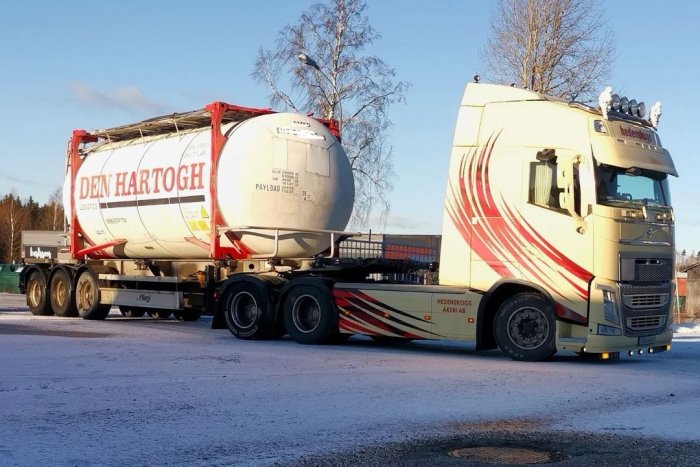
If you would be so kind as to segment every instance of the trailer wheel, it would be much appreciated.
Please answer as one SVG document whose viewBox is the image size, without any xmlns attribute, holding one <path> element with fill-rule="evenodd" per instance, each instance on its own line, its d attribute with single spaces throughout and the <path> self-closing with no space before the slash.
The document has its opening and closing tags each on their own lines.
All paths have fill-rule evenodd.
<svg viewBox="0 0 700 467">
<path fill-rule="evenodd" d="M 80 317 L 90 320 L 101 320 L 106 318 L 110 311 L 111 305 L 106 305 L 100 304 L 100 294 L 98 281 L 96 275 L 92 271 L 85 269 L 78 277 L 76 284 L 76 290 L 75 297 L 77 310 Z"/>
<path fill-rule="evenodd" d="M 143 308 L 120 305 L 119 308 L 120 311 L 123 316 L 129 318 L 136 318 L 141 317 L 145 314 L 146 310 Z"/>
<path fill-rule="evenodd" d="M 335 303 L 327 290 L 307 285 L 300 285 L 291 289 L 285 297 L 283 308 L 285 326 L 289 335 L 298 343 L 307 344 L 323 344 L 332 342 L 334 337 L 338 334 L 338 315 Z"/>
<path fill-rule="evenodd" d="M 51 306 L 56 316 L 63 317 L 78 317 L 78 311 L 75 305 L 71 278 L 69 273 L 64 269 L 56 269 L 50 280 L 50 300 Z"/>
<path fill-rule="evenodd" d="M 551 302 L 542 295 L 535 293 L 521 293 L 505 301 L 497 311 L 494 322 L 494 332 L 499 348 L 512 359 L 522 361 L 540 361 L 549 358 L 556 352 L 554 311 Z"/>
<path fill-rule="evenodd" d="M 34 270 L 31 274 L 27 282 L 26 293 L 27 304 L 29 307 L 32 314 L 39 316 L 48 316 L 53 314 L 48 297 L 48 291 L 46 281 L 46 276 L 39 270 Z"/>
<path fill-rule="evenodd" d="M 230 331 L 233 335 L 241 339 L 262 339 L 270 337 L 274 319 L 273 312 L 269 297 L 264 286 L 248 282 L 238 282 L 231 285 L 227 291 L 223 303 L 225 320 Z"/>
</svg>

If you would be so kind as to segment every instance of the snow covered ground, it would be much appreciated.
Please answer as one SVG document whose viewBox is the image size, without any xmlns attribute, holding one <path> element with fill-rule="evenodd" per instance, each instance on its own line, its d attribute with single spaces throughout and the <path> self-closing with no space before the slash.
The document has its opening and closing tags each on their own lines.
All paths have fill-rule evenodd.
<svg viewBox="0 0 700 467">
<path fill-rule="evenodd" d="M 685 338 L 700 338 L 700 324 L 692 323 L 681 323 L 675 326 L 674 337 L 678 338 L 682 338 L 685 340 L 689 340 Z"/>
<path fill-rule="evenodd" d="M 476 427 L 505 426 L 576 433 L 620 434 L 674 441 L 697 441 L 700 437 L 700 325 L 679 324 L 671 353 L 594 363 L 563 352 L 545 364 L 514 362 L 497 351 L 474 353 L 469 345 L 455 342 L 417 342 L 399 347 L 379 347 L 369 340 L 355 337 L 343 346 L 301 346 L 287 339 L 256 342 L 236 340 L 226 330 L 210 330 L 210 318 L 191 323 L 123 318 L 114 311 L 106 322 L 31 316 L 17 296 L 0 295 L 0 465 L 194 465 L 264 465 L 293 462 L 300 457 L 388 442 L 414 440 L 463 433 Z"/>
</svg>

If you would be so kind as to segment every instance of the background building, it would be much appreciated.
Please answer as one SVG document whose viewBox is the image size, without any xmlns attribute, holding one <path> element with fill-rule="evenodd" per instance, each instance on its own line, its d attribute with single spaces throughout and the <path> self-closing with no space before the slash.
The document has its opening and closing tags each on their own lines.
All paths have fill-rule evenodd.
<svg viewBox="0 0 700 467">
<path fill-rule="evenodd" d="M 683 315 L 691 319 L 696 319 L 700 318 L 700 262 L 682 267 L 679 274 L 684 273 L 688 276 L 687 277 L 684 289 L 682 287 L 680 277 L 678 281 L 678 294 L 681 298 L 681 293 L 685 293 L 685 306 Z"/>
</svg>

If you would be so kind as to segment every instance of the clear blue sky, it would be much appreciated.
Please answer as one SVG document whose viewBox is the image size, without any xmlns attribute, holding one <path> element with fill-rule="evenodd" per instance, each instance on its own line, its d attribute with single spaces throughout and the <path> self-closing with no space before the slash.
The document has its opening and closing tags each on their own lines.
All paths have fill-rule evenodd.
<svg viewBox="0 0 700 467">
<path fill-rule="evenodd" d="M 40 203 L 46 202 L 50 193 L 61 186 L 66 143 L 73 128 L 95 129 L 119 125 L 165 113 L 197 109 L 215 99 L 258 108 L 268 106 L 267 90 L 250 78 L 258 47 L 271 47 L 278 31 L 314 2 L 307 0 L 242 2 L 203 0 L 198 2 L 148 1 L 39 1 L 6 3 L 0 18 L 0 104 L 0 192 L 16 191 L 21 197 L 33 196 Z M 386 226 L 375 223 L 373 230 L 394 233 L 440 233 L 447 165 L 456 115 L 463 87 L 474 74 L 485 72 L 477 53 L 485 44 L 493 1 L 434 0 L 427 2 L 392 0 L 369 0 L 368 15 L 382 38 L 371 50 L 397 70 L 398 78 L 412 83 L 405 103 L 392 108 L 392 139 L 397 176 L 391 197 L 392 207 Z M 603 3 L 616 30 L 618 55 L 610 85 L 631 97 L 649 104 L 661 99 L 664 111 L 659 130 L 663 143 L 672 152 L 681 178 L 671 180 L 677 222 L 678 249 L 700 250 L 699 177 L 695 174 L 700 130 L 694 125 L 700 109 L 697 86 L 700 81 L 700 29 L 696 24 L 700 13 L 700 3 L 623 0 Z"/>
</svg>

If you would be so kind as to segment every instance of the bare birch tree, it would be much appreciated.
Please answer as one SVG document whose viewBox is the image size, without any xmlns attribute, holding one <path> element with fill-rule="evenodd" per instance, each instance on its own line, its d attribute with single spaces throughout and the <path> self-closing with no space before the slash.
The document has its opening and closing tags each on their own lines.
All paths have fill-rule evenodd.
<svg viewBox="0 0 700 467">
<path fill-rule="evenodd" d="M 59 188 L 52 192 L 49 196 L 48 202 L 40 208 L 36 222 L 31 227 L 33 230 L 50 230 L 55 231 L 62 230 L 63 228 L 64 211 L 62 201 L 62 190 Z"/>
<path fill-rule="evenodd" d="M 28 212 L 19 197 L 14 192 L 6 195 L 0 202 L 0 251 L 5 258 L 9 260 L 17 260 L 22 256 L 21 249 L 21 232 L 25 227 Z"/>
<path fill-rule="evenodd" d="M 62 197 L 62 190 L 59 188 L 54 191 L 50 196 L 48 205 L 51 213 L 51 225 L 50 229 L 54 231 L 58 231 L 64 227 L 65 214 Z"/>
<path fill-rule="evenodd" d="M 386 65 L 383 60 L 366 52 L 367 48 L 381 36 L 370 25 L 366 12 L 365 0 L 330 0 L 324 3 L 315 4 L 302 14 L 296 24 L 287 26 L 280 31 L 273 50 L 260 49 L 253 74 L 257 81 L 268 86 L 272 105 L 299 112 L 310 111 L 321 117 L 337 119 L 341 126 L 343 145 L 349 157 L 355 176 L 356 196 L 352 222 L 359 227 L 366 226 L 373 209 L 378 204 L 386 215 L 389 205 L 387 196 L 392 188 L 393 171 L 391 146 L 387 139 L 387 130 L 391 124 L 387 111 L 392 104 L 403 101 L 407 83 L 395 80 L 395 70 Z"/>
<path fill-rule="evenodd" d="M 490 78 L 497 81 L 514 84 L 543 93 L 567 99 L 583 101 L 592 101 L 603 88 L 610 73 L 610 68 L 615 56 L 614 34 L 605 21 L 599 0 L 500 0 L 491 21 L 491 36 L 481 56 L 488 66 Z"/>
</svg>

